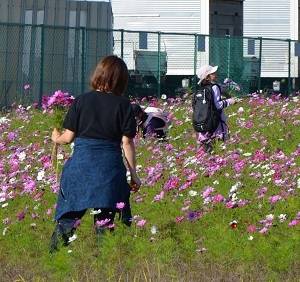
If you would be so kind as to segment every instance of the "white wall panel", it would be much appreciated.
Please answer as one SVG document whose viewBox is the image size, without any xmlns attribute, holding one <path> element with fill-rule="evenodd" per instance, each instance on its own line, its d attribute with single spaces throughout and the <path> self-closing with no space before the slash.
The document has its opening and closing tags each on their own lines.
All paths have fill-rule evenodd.
<svg viewBox="0 0 300 282">
<path fill-rule="evenodd" d="M 182 1 L 166 0 L 162 1 L 154 0 L 132 0 L 128 1 L 118 0 L 111 0 L 114 18 L 114 29 L 125 29 L 149 31 L 176 32 L 200 33 L 200 0 L 188 0 Z"/>
<path fill-rule="evenodd" d="M 298 40 L 298 24 L 295 26 L 298 21 L 298 0 L 274 0 L 270 1 L 256 0 L 245 0 L 244 5 L 244 17 L 243 26 L 244 36 L 280 39 L 289 39 Z M 288 77 L 288 43 L 286 42 L 263 40 L 262 65 L 262 77 Z M 292 76 L 298 76 L 298 59 L 291 51 L 292 59 L 292 63 L 291 67 L 292 71 Z"/>
</svg>

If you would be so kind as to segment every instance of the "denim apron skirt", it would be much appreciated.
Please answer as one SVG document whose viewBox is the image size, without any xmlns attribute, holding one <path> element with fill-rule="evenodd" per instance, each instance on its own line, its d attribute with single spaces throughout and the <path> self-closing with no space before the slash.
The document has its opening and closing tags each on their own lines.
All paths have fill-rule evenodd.
<svg viewBox="0 0 300 282">
<path fill-rule="evenodd" d="M 128 221 L 132 217 L 129 203 L 130 189 L 126 175 L 127 170 L 124 164 L 120 143 L 108 140 L 96 139 L 75 138 L 74 143 L 74 150 L 73 154 L 66 162 L 63 167 L 62 172 L 55 216 L 54 220 L 58 219 L 67 212 L 75 211 L 79 211 L 90 208 L 108 208 L 115 209 L 117 213 L 116 204 L 119 202 L 125 202 L 125 207 L 122 212 Z"/>
</svg>

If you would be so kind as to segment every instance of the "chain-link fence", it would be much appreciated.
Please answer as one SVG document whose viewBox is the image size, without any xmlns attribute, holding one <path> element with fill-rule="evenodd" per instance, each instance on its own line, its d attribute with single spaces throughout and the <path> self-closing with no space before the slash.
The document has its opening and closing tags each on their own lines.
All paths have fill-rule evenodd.
<svg viewBox="0 0 300 282">
<path fill-rule="evenodd" d="M 26 104 L 36 102 L 41 103 L 42 94 L 49 96 L 58 89 L 76 96 L 89 90 L 88 82 L 90 76 L 98 62 L 105 56 L 109 54 L 115 54 L 123 58 L 127 65 L 130 72 L 130 79 L 126 92 L 126 96 L 140 97 L 151 96 L 160 97 L 164 94 L 168 97 L 180 96 L 186 92 L 195 90 L 197 83 L 197 70 L 201 65 L 210 64 L 219 66 L 219 81 L 229 78 L 244 86 L 244 93 L 272 91 L 280 92 L 286 96 L 297 91 L 298 75 L 299 71 L 298 58 L 300 52 L 299 41 L 223 36 L 212 36 L 195 34 L 169 33 L 134 31 L 60 27 L 37 25 L 8 24 L 0 23 L 0 106 L 8 106 L 15 102 Z M 279 82 L 280 89 L 273 90 L 273 81 Z"/>
</svg>

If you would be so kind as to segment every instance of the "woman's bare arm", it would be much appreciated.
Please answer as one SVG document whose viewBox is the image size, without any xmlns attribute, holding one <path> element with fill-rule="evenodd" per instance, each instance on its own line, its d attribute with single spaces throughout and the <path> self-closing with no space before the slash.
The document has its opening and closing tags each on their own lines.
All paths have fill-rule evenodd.
<svg viewBox="0 0 300 282">
<path fill-rule="evenodd" d="M 131 184 L 134 185 L 134 190 L 139 190 L 141 185 L 141 182 L 137 175 L 136 171 L 136 167 L 135 148 L 133 138 L 128 138 L 130 137 L 123 136 L 122 140 L 122 144 L 125 155 L 126 160 L 127 162 L 131 177 Z"/>
<path fill-rule="evenodd" d="M 52 133 L 52 137 L 51 138 L 54 142 L 59 144 L 61 145 L 70 144 L 68 143 L 74 142 L 73 141 L 75 137 L 75 133 L 67 129 L 61 134 L 60 135 L 59 131 L 55 128 Z"/>
</svg>

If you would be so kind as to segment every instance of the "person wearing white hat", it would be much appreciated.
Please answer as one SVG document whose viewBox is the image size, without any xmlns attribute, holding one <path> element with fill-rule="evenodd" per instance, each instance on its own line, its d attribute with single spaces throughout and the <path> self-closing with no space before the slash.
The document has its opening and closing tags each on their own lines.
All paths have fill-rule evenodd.
<svg viewBox="0 0 300 282">
<path fill-rule="evenodd" d="M 236 103 L 236 100 L 233 98 L 226 99 L 222 99 L 221 94 L 220 88 L 217 84 L 218 78 L 217 69 L 218 71 L 218 66 L 204 65 L 199 68 L 197 75 L 199 79 L 198 85 L 201 88 L 199 89 L 209 87 L 213 96 L 214 103 L 216 107 L 216 109 L 220 110 L 221 120 L 217 128 L 213 134 L 206 132 L 200 132 L 198 141 L 202 144 L 204 144 L 205 150 L 210 151 L 213 149 L 212 144 L 216 137 L 224 141 L 228 140 L 229 136 L 228 135 L 228 128 L 226 124 L 227 117 L 223 109 L 227 107 Z"/>
</svg>

